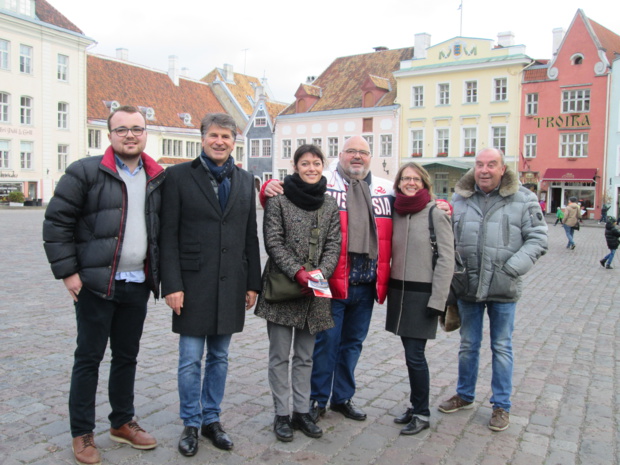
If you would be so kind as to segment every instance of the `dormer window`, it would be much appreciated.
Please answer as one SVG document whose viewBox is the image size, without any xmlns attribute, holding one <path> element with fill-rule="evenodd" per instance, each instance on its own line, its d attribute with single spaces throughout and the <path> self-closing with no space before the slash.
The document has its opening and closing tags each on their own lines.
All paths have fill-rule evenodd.
<svg viewBox="0 0 620 465">
<path fill-rule="evenodd" d="M 583 62 L 583 58 L 584 58 L 582 54 L 576 54 L 571 57 L 571 64 L 574 65 L 581 65 Z"/>
<path fill-rule="evenodd" d="M 179 116 L 179 117 L 183 122 L 186 126 L 193 126 L 192 123 L 192 117 L 190 113 L 181 113 L 177 115 Z"/>
</svg>

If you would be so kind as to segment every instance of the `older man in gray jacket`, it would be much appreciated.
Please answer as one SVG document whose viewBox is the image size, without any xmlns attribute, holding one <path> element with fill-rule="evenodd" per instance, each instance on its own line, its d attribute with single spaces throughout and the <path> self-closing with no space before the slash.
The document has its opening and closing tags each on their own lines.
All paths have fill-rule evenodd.
<svg viewBox="0 0 620 465">
<path fill-rule="evenodd" d="M 535 194 L 520 185 L 517 175 L 506 166 L 503 153 L 495 147 L 481 150 L 476 156 L 475 167 L 463 176 L 456 185 L 454 203 L 453 226 L 457 250 L 465 263 L 467 271 L 467 286 L 460 295 L 458 303 L 461 320 L 458 382 L 456 395 L 439 405 L 439 410 L 446 414 L 473 407 L 483 329 L 483 319 L 485 307 L 489 316 L 492 357 L 492 396 L 493 412 L 488 426 L 493 432 L 508 429 L 513 369 L 512 337 L 516 307 L 522 288 L 522 277 L 547 250 L 547 226 Z"/>
</svg>

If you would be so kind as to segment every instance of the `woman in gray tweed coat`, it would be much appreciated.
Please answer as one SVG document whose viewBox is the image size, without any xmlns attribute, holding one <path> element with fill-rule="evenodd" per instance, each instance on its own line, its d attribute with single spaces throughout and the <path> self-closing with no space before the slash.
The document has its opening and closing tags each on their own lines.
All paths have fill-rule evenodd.
<svg viewBox="0 0 620 465">
<path fill-rule="evenodd" d="M 269 198 L 266 205 L 263 226 L 265 247 L 269 257 L 263 276 L 263 289 L 269 273 L 280 272 L 300 283 L 304 296 L 296 299 L 278 303 L 267 302 L 263 293 L 259 298 L 255 314 L 266 319 L 270 344 L 268 380 L 272 391 L 275 407 L 274 433 L 279 440 L 287 442 L 293 440 L 293 429 L 298 429 L 308 436 L 316 438 L 321 437 L 322 431 L 315 423 L 309 414 L 312 361 L 316 333 L 331 328 L 334 324 L 331 314 L 331 302 L 329 298 L 316 297 L 308 286 L 308 281 L 315 281 L 308 272 L 318 268 L 326 279 L 330 277 L 336 266 L 340 252 L 341 239 L 339 213 L 335 199 L 326 194 L 326 178 L 322 176 L 325 159 L 320 149 L 313 145 L 301 145 L 294 154 L 294 174 L 284 179 L 284 195 Z M 311 269 L 306 270 L 304 264 L 308 261 L 311 230 L 319 227 L 316 261 Z M 291 345 L 293 349 L 291 383 L 289 383 L 289 361 Z M 289 416 L 289 402 L 292 383 L 293 395 L 293 415 Z"/>
</svg>

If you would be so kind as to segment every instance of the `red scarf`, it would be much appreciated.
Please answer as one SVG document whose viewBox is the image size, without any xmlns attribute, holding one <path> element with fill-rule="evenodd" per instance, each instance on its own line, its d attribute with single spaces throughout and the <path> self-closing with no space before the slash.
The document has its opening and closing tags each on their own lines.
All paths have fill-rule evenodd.
<svg viewBox="0 0 620 465">
<path fill-rule="evenodd" d="M 412 196 L 408 196 L 399 192 L 396 192 L 396 198 L 394 206 L 396 213 L 403 215 L 417 213 L 425 208 L 425 206 L 431 201 L 431 195 L 427 189 L 422 189 L 417 191 L 416 195 Z"/>
</svg>

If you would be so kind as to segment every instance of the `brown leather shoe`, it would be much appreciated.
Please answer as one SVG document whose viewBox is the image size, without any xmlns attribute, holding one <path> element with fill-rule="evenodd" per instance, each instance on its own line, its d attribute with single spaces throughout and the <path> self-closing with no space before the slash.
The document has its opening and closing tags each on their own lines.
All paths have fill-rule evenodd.
<svg viewBox="0 0 620 465">
<path fill-rule="evenodd" d="M 74 454 L 75 460 L 78 465 L 101 465 L 101 456 L 94 442 L 94 436 L 92 432 L 84 435 L 76 437 L 72 439 L 72 449 Z"/>
<path fill-rule="evenodd" d="M 148 450 L 157 447 L 157 440 L 143 429 L 139 426 L 137 422 L 132 420 L 122 426 L 118 429 L 110 428 L 110 438 L 116 442 L 128 444 L 137 449 Z"/>
</svg>

